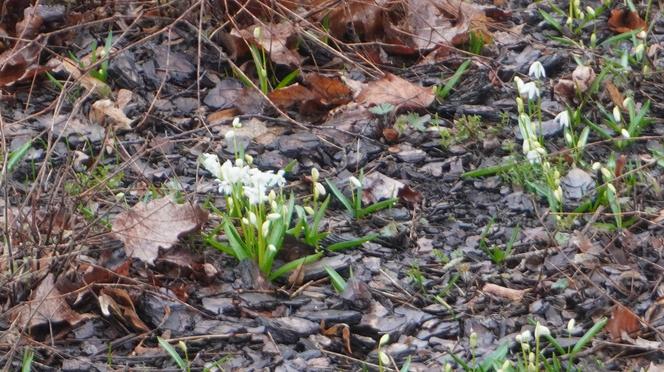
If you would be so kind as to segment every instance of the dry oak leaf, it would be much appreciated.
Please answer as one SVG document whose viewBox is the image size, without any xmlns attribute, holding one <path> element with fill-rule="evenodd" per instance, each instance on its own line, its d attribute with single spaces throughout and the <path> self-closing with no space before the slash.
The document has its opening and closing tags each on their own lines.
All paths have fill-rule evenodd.
<svg viewBox="0 0 664 372">
<path fill-rule="evenodd" d="M 90 318 L 90 316 L 77 313 L 71 309 L 64 296 L 55 286 L 53 274 L 49 273 L 41 282 L 33 292 L 30 301 L 21 304 L 17 309 L 15 315 L 18 326 L 22 328 L 26 326 L 30 330 L 34 331 L 36 327 L 47 327 L 55 325 L 65 325 L 71 327 L 76 325 L 82 321 Z"/>
<path fill-rule="evenodd" d="M 483 286 L 482 291 L 495 296 L 507 299 L 513 301 L 518 301 L 522 300 L 527 290 L 520 290 L 504 287 L 491 283 L 487 283 Z"/>
<path fill-rule="evenodd" d="M 608 23 L 609 29 L 617 33 L 622 33 L 629 32 L 633 30 L 642 29 L 646 29 L 648 25 L 639 15 L 637 12 L 630 11 L 629 9 L 613 9 L 609 18 Z"/>
<path fill-rule="evenodd" d="M 167 197 L 146 202 L 139 202 L 130 209 L 118 215 L 112 225 L 112 231 L 115 236 L 124 243 L 124 248 L 128 257 L 134 257 L 152 265 L 158 256 L 159 248 L 168 250 L 177 242 L 180 237 L 196 230 L 207 220 L 207 213 L 197 206 L 188 203 L 182 204 L 176 204 Z"/>
<path fill-rule="evenodd" d="M 640 321 L 638 316 L 634 314 L 634 312 L 622 305 L 615 305 L 612 310 L 611 317 L 608 321 L 606 327 L 607 332 L 611 335 L 613 341 L 621 341 L 623 332 L 624 332 L 628 335 L 636 332 L 640 330 Z"/>
<path fill-rule="evenodd" d="M 435 97 L 431 88 L 423 87 L 409 82 L 388 72 L 383 78 L 367 83 L 363 88 L 356 100 L 359 104 L 374 105 L 388 103 L 403 108 L 423 108 L 427 107 L 434 101 Z"/>
</svg>

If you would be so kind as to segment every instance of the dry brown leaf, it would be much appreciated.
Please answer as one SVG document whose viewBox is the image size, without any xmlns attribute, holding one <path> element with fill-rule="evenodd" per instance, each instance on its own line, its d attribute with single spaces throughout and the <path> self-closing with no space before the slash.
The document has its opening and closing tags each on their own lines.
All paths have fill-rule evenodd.
<svg viewBox="0 0 664 372">
<path fill-rule="evenodd" d="M 239 34 L 246 40 L 254 40 L 269 56 L 272 61 L 278 64 L 293 67 L 299 66 L 303 60 L 296 49 L 297 38 L 294 26 L 288 22 L 283 22 L 278 24 L 269 24 L 261 26 L 254 25 L 248 29 L 242 30 Z M 260 31 L 255 31 L 258 27 Z"/>
<path fill-rule="evenodd" d="M 98 298 L 101 311 L 106 316 L 114 315 L 120 320 L 136 330 L 146 332 L 150 331 L 149 327 L 141 320 L 137 313 L 133 302 L 126 290 L 118 288 L 106 287 L 101 290 Z"/>
<path fill-rule="evenodd" d="M 101 99 L 92 104 L 89 116 L 92 122 L 103 126 L 105 124 L 111 125 L 115 130 L 130 130 L 132 129 L 131 125 L 134 121 L 128 118 L 122 110 L 110 99 Z"/>
<path fill-rule="evenodd" d="M 483 286 L 482 291 L 495 296 L 507 299 L 513 301 L 521 301 L 528 290 L 520 290 L 503 287 L 495 284 L 487 283 Z"/>
<path fill-rule="evenodd" d="M 605 88 L 609 94 L 611 100 L 614 105 L 619 107 L 619 108 L 623 109 L 623 104 L 624 98 L 623 96 L 618 89 L 610 80 L 606 80 L 604 84 Z"/>
<path fill-rule="evenodd" d="M 612 310 L 611 317 L 608 321 L 606 327 L 607 332 L 611 335 L 613 341 L 621 341 L 623 332 L 624 332 L 628 335 L 632 334 L 640 330 L 640 322 L 639 317 L 626 307 L 621 305 L 615 305 Z"/>
<path fill-rule="evenodd" d="M 130 209 L 118 215 L 113 222 L 112 229 L 115 236 L 124 243 L 124 248 L 128 257 L 135 257 L 149 264 L 153 264 L 159 253 L 159 248 L 169 249 L 177 242 L 180 237 L 197 229 L 207 220 L 207 213 L 199 207 L 188 203 L 182 204 L 176 204 L 167 197 L 146 202 L 139 202 Z"/>
<path fill-rule="evenodd" d="M 385 77 L 368 83 L 362 90 L 357 98 L 357 103 L 369 105 L 375 105 L 387 103 L 403 108 L 411 108 L 411 109 L 428 107 L 434 101 L 435 97 L 431 88 L 423 87 L 409 82 L 395 75 L 388 73 Z"/>
<path fill-rule="evenodd" d="M 608 23 L 609 29 L 617 33 L 622 33 L 629 32 L 633 30 L 642 29 L 646 29 L 648 25 L 639 15 L 637 12 L 630 11 L 629 9 L 613 9 L 609 18 Z"/>
<path fill-rule="evenodd" d="M 234 108 L 228 108 L 230 109 L 225 109 L 213 112 L 207 116 L 207 120 L 211 125 L 215 125 L 220 123 L 225 120 L 228 120 L 233 118 L 239 114 L 238 110 Z"/>
<path fill-rule="evenodd" d="M 342 2 L 330 11 L 329 16 L 330 34 L 338 39 L 348 41 L 356 41 L 355 37 L 363 41 L 374 41 L 382 37 L 384 32 L 384 20 L 385 14 L 384 9 L 380 4 L 372 2 L 351 0 Z M 351 29 L 354 33 L 350 34 Z"/>
<path fill-rule="evenodd" d="M 75 326 L 82 321 L 91 317 L 89 316 L 80 314 L 72 310 L 66 301 L 64 296 L 55 286 L 53 274 L 49 273 L 41 282 L 33 292 L 29 301 L 19 306 L 14 314 L 18 326 L 22 328 L 26 326 L 29 330 L 33 330 L 38 327 L 47 327 L 57 325 Z"/>
</svg>

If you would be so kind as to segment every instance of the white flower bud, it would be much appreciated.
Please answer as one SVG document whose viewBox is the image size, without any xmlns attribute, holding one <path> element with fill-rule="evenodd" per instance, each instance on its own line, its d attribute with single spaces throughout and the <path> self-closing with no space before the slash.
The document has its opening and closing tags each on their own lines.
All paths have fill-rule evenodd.
<svg viewBox="0 0 664 372">
<path fill-rule="evenodd" d="M 596 46 L 597 42 L 597 37 L 595 32 L 594 31 L 591 35 L 590 39 L 590 43 L 592 47 Z"/>
<path fill-rule="evenodd" d="M 271 213 L 267 215 L 267 220 L 272 221 L 274 221 L 280 219 L 282 216 L 278 213 Z"/>
<path fill-rule="evenodd" d="M 245 154 L 244 158 L 247 165 L 252 165 L 254 160 L 252 156 L 248 154 Z"/>
<path fill-rule="evenodd" d="M 259 27 L 255 27 L 253 31 L 253 35 L 255 39 L 260 39 L 262 32 L 261 28 Z"/>
<path fill-rule="evenodd" d="M 473 331 L 474 332 L 471 332 L 469 339 L 469 345 L 471 349 L 475 349 L 477 347 L 478 343 L 478 337 L 477 333 Z"/>
<path fill-rule="evenodd" d="M 226 140 L 230 140 L 235 136 L 235 132 L 232 130 L 228 130 L 225 135 L 224 137 Z"/>
<path fill-rule="evenodd" d="M 242 223 L 242 224 L 247 225 L 251 224 L 250 223 L 248 219 L 244 217 L 241 219 Z"/>
<path fill-rule="evenodd" d="M 614 106 L 613 111 L 613 117 L 616 122 L 621 122 L 622 119 L 621 114 L 620 108 L 618 106 Z"/>
<path fill-rule="evenodd" d="M 600 169 L 601 167 L 601 163 L 599 162 L 594 162 L 591 167 L 593 171 L 596 171 Z"/>
<path fill-rule="evenodd" d="M 629 96 L 624 99 L 622 104 L 623 106 L 623 107 L 627 108 L 631 107 L 634 103 L 633 98 Z"/>
<path fill-rule="evenodd" d="M 274 190 L 270 190 L 269 194 L 268 195 L 268 199 L 270 202 L 271 203 L 276 200 L 276 194 Z"/>
<path fill-rule="evenodd" d="M 575 319 L 573 318 L 571 318 L 568 323 L 567 326 L 567 331 L 570 335 L 574 332 L 575 326 Z"/>
<path fill-rule="evenodd" d="M 645 40 L 647 37 L 647 32 L 643 30 L 638 33 L 637 33 L 636 37 L 642 40 Z"/>
<path fill-rule="evenodd" d="M 601 170 L 601 172 L 605 180 L 609 180 L 613 178 L 613 174 L 612 173 L 608 168 L 602 167 Z"/>
<path fill-rule="evenodd" d="M 545 337 L 550 335 L 550 330 L 546 327 L 537 322 L 534 333 L 535 333 L 535 339 L 538 340 L 542 337 Z"/>
<path fill-rule="evenodd" d="M 585 8 L 587 13 L 590 18 L 595 18 L 596 14 L 594 9 L 590 6 L 586 6 L 586 8 Z"/>
<path fill-rule="evenodd" d="M 250 211 L 248 214 L 249 218 L 249 222 L 257 227 L 257 217 L 255 213 Z"/>
<path fill-rule="evenodd" d="M 314 215 L 315 213 L 314 209 L 309 206 L 305 206 L 304 209 L 306 213 L 310 215 Z"/>
<path fill-rule="evenodd" d="M 324 196 L 326 195 L 326 190 L 324 186 L 320 183 L 319 182 L 315 182 L 314 184 L 314 188 L 319 195 Z"/>
<path fill-rule="evenodd" d="M 358 180 L 355 176 L 351 176 L 348 180 L 350 184 L 353 188 L 361 188 L 362 186 L 362 184 L 359 179 Z"/>
<path fill-rule="evenodd" d="M 614 185 L 610 183 L 607 184 L 607 189 L 611 191 L 613 194 L 617 194 L 617 191 Z"/>
<path fill-rule="evenodd" d="M 319 173 L 318 169 L 314 167 L 314 168 L 311 169 L 311 179 L 313 182 L 317 182 L 319 178 Z"/>
<path fill-rule="evenodd" d="M 629 138 L 631 137 L 630 134 L 627 129 L 623 128 L 622 130 L 621 128 L 621 135 L 625 138 Z"/>
<path fill-rule="evenodd" d="M 242 125 L 239 117 L 235 117 L 233 120 L 232 124 L 233 128 L 234 128 L 238 129 L 242 127 Z"/>
<path fill-rule="evenodd" d="M 524 112 L 524 103 L 522 98 L 521 97 L 517 97 L 516 100 L 518 113 L 520 114 Z"/>
<path fill-rule="evenodd" d="M 262 235 L 263 237 L 267 237 L 269 233 L 270 223 L 269 219 L 262 223 L 261 229 Z"/>
<path fill-rule="evenodd" d="M 554 190 L 553 194 L 555 198 L 558 202 L 562 202 L 563 200 L 563 192 L 561 187 L 560 186 L 555 190 Z"/>
<path fill-rule="evenodd" d="M 572 146 L 573 144 L 573 139 L 571 133 L 569 131 L 565 131 L 564 135 L 567 145 Z"/>
</svg>

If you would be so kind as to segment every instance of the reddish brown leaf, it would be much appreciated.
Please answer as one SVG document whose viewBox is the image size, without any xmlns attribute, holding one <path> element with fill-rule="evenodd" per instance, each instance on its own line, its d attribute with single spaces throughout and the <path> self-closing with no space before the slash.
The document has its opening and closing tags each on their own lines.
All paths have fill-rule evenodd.
<svg viewBox="0 0 664 372">
<path fill-rule="evenodd" d="M 384 128 L 382 132 L 383 136 L 388 143 L 394 143 L 398 141 L 399 137 L 399 132 L 393 128 Z"/>
<path fill-rule="evenodd" d="M 609 29 L 617 33 L 622 33 L 629 32 L 633 30 L 642 29 L 647 29 L 647 23 L 641 18 L 637 12 L 633 12 L 628 9 L 613 9 L 609 18 L 608 23 Z"/>
<path fill-rule="evenodd" d="M 112 230 L 115 236 L 124 243 L 124 248 L 127 256 L 138 258 L 147 263 L 153 264 L 158 255 L 159 248 L 169 249 L 176 243 L 180 237 L 197 229 L 207 220 L 207 214 L 200 207 L 189 204 L 176 204 L 168 198 L 163 198 L 150 201 L 146 203 L 140 202 L 130 209 L 118 215 L 112 225 Z"/>
<path fill-rule="evenodd" d="M 330 12 L 329 18 L 330 28 L 330 34 L 339 40 L 354 41 L 357 39 L 364 41 L 374 41 L 382 37 L 384 28 L 384 9 L 374 2 L 360 1 L 351 0 L 342 2 Z"/>
<path fill-rule="evenodd" d="M 606 329 L 614 341 L 618 341 L 622 339 L 622 333 L 624 332 L 630 335 L 640 330 L 640 321 L 638 316 L 637 316 L 630 310 L 624 306 L 620 305 L 617 305 L 612 308 L 611 317 L 606 325 Z"/>
<path fill-rule="evenodd" d="M 411 206 L 418 205 L 422 200 L 422 194 L 419 192 L 413 189 L 410 186 L 406 185 L 399 190 L 398 195 L 399 200 Z"/>
<path fill-rule="evenodd" d="M 295 105 L 306 101 L 315 100 L 318 98 L 313 91 L 302 85 L 296 83 L 292 85 L 279 89 L 274 90 L 268 94 L 268 98 L 278 107 L 282 109 L 287 109 Z"/>
<path fill-rule="evenodd" d="M 623 96 L 618 89 L 610 80 L 606 80 L 604 84 L 605 88 L 609 94 L 611 100 L 614 105 L 620 107 L 621 109 L 623 108 L 623 104 L 624 98 Z"/>
<path fill-rule="evenodd" d="M 435 97 L 431 88 L 423 87 L 409 82 L 395 75 L 389 73 L 381 79 L 370 82 L 363 88 L 356 100 L 359 104 L 374 105 L 388 103 L 401 108 L 423 108 L 427 107 L 434 101 Z"/>
<path fill-rule="evenodd" d="M 283 22 L 278 24 L 269 24 L 260 26 L 256 25 L 244 30 L 239 31 L 239 35 L 245 40 L 252 40 L 265 51 L 273 62 L 283 65 L 292 67 L 296 67 L 301 64 L 302 58 L 296 50 L 297 45 L 297 40 L 294 26 L 288 22 Z M 255 31 L 258 27 L 259 31 Z"/>
</svg>

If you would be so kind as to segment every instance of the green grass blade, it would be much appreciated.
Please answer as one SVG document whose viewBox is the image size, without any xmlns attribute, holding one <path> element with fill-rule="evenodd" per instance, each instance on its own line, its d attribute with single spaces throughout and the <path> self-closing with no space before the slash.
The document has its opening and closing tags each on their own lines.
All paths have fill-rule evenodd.
<svg viewBox="0 0 664 372">
<path fill-rule="evenodd" d="M 331 199 L 331 195 L 328 195 L 325 200 L 321 204 L 316 212 L 313 217 L 312 224 L 312 230 L 314 233 L 318 233 L 320 222 L 322 219 L 328 206 Z"/>
<path fill-rule="evenodd" d="M 243 260 L 248 258 L 252 255 L 248 251 L 239 234 L 237 230 L 230 220 L 227 217 L 224 222 L 224 229 L 226 236 L 229 241 L 230 247 L 232 248 L 233 254 L 238 260 Z"/>
<path fill-rule="evenodd" d="M 608 319 L 604 317 L 602 318 L 589 329 L 577 342 L 570 353 L 573 355 L 579 352 L 607 325 Z"/>
<path fill-rule="evenodd" d="M 360 238 L 341 242 L 335 243 L 327 247 L 327 250 L 334 252 L 340 251 L 346 249 L 355 247 L 360 245 L 366 242 L 376 239 L 379 235 L 374 233 L 375 234 L 370 234 Z"/>
<path fill-rule="evenodd" d="M 229 255 L 234 256 L 235 256 L 235 253 L 231 247 L 218 241 L 211 235 L 206 235 L 203 239 L 207 244 L 220 251 Z"/>
<path fill-rule="evenodd" d="M 342 191 L 337 188 L 333 183 L 326 179 L 326 182 L 331 192 L 344 206 L 351 214 L 354 214 L 354 209 L 352 204 L 350 200 L 344 195 Z"/>
<path fill-rule="evenodd" d="M 332 268 L 331 267 L 326 265 L 324 268 L 330 278 L 331 283 L 334 288 L 338 293 L 342 293 L 345 289 L 347 284 L 345 280 Z"/>
<path fill-rule="evenodd" d="M 187 366 L 185 362 L 177 352 L 173 346 L 171 345 L 165 340 L 160 337 L 157 337 L 158 342 L 161 348 L 165 350 L 182 370 L 187 370 Z"/>
<path fill-rule="evenodd" d="M 314 262 L 318 260 L 322 257 L 322 253 L 318 253 L 310 255 L 292 261 L 281 266 L 270 274 L 269 279 L 273 280 L 282 276 L 289 272 L 294 270 L 298 268 L 299 266 L 308 264 Z"/>
<path fill-rule="evenodd" d="M 606 195 L 608 202 L 613 214 L 618 228 L 622 228 L 622 219 L 621 208 L 616 194 L 612 190 L 607 187 L 606 190 Z"/>
<path fill-rule="evenodd" d="M 460 79 L 467 69 L 469 68 L 471 62 L 470 58 L 462 63 L 445 85 L 441 89 L 436 92 L 438 97 L 442 99 L 446 98 L 454 87 L 457 85 Z"/>
<path fill-rule="evenodd" d="M 31 370 L 32 365 L 34 357 L 34 351 L 30 348 L 26 348 L 23 355 L 21 371 L 24 372 L 30 372 Z"/>
<path fill-rule="evenodd" d="M 396 198 L 393 198 L 385 200 L 378 202 L 377 202 L 367 207 L 363 208 L 359 210 L 359 216 L 360 218 L 371 214 L 377 211 L 394 206 L 397 200 Z"/>
<path fill-rule="evenodd" d="M 496 350 L 492 352 L 483 359 L 480 365 L 481 371 L 487 371 L 497 362 L 502 363 L 505 359 L 508 353 L 509 349 L 509 343 L 502 343 Z"/>
<path fill-rule="evenodd" d="M 517 165 L 517 162 L 508 162 L 510 163 L 501 164 L 493 166 L 487 167 L 482 168 L 471 171 L 466 172 L 462 174 L 462 178 L 476 178 L 495 175 L 496 174 L 502 173 L 511 169 Z"/>
<path fill-rule="evenodd" d="M 10 174 L 20 161 L 24 158 L 31 147 L 32 143 L 32 139 L 24 144 L 18 149 L 11 153 L 8 160 L 5 174 Z"/>
<path fill-rule="evenodd" d="M 282 79 L 276 87 L 275 89 L 280 89 L 285 87 L 289 85 L 298 77 L 300 73 L 300 69 L 296 69 L 291 72 Z"/>
<path fill-rule="evenodd" d="M 563 29 L 560 23 L 551 15 L 547 12 L 541 9 L 538 9 L 539 12 L 543 19 L 550 25 L 560 33 L 563 33 Z"/>
</svg>

